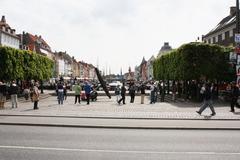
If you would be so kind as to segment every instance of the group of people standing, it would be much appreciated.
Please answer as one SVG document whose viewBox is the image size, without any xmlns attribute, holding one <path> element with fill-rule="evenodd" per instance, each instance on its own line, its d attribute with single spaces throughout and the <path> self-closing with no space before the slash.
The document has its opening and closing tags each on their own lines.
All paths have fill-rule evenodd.
<svg viewBox="0 0 240 160">
<path fill-rule="evenodd" d="M 9 85 L 1 81 L 0 82 L 0 109 L 3 109 L 8 96 L 11 98 L 12 108 L 18 108 L 18 96 L 20 89 L 20 88 L 16 83 L 16 81 L 12 81 Z M 27 100 L 30 95 L 32 101 L 34 104 L 33 110 L 34 109 L 38 109 L 38 103 L 40 94 L 38 88 L 38 82 L 35 82 L 30 88 L 28 92 L 25 88 L 24 91 L 24 96 L 26 100 Z"/>
<path fill-rule="evenodd" d="M 75 85 L 73 85 L 72 90 L 74 91 L 75 99 L 75 105 L 78 101 L 79 104 L 81 104 L 81 94 L 82 90 L 86 91 L 84 92 L 84 96 L 86 96 L 87 104 L 88 106 L 90 103 L 90 96 L 92 89 L 91 85 L 90 83 L 86 81 L 84 84 L 83 88 L 78 81 L 77 83 L 76 81 Z M 56 91 L 57 95 L 58 103 L 59 105 L 63 105 L 63 101 L 67 99 L 67 88 L 66 84 L 63 83 L 63 81 L 59 81 L 57 85 Z"/>
<path fill-rule="evenodd" d="M 145 94 L 146 94 L 145 89 L 146 91 L 146 86 L 143 82 L 138 88 L 133 82 L 129 84 L 129 90 L 128 88 L 130 99 L 130 103 L 134 103 L 135 97 L 137 91 L 140 91 L 141 97 L 141 104 L 144 104 Z M 120 106 L 121 103 L 126 104 L 125 100 L 126 96 L 126 92 L 127 90 L 124 82 L 121 87 L 121 89 L 119 84 L 115 89 L 116 100 Z M 156 102 L 157 100 L 157 85 L 153 83 L 152 83 L 150 87 L 151 90 L 150 95 L 150 104 L 152 104 Z"/>
</svg>

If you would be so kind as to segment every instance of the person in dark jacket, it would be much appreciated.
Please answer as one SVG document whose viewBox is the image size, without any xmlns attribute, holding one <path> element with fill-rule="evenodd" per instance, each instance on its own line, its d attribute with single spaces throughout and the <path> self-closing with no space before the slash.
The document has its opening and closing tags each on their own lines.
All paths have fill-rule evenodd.
<svg viewBox="0 0 240 160">
<path fill-rule="evenodd" d="M 60 104 L 63 105 L 64 95 L 64 91 L 63 82 L 60 82 L 57 87 L 58 101 L 59 106 Z"/>
<path fill-rule="evenodd" d="M 130 86 L 129 90 L 130 98 L 131 96 L 130 103 L 134 103 L 135 95 L 135 88 L 136 88 L 134 84 L 133 82 Z"/>
<path fill-rule="evenodd" d="M 122 100 L 124 105 L 125 104 L 125 100 L 126 90 L 124 82 L 121 88 L 121 98 L 118 102 L 119 106 L 121 103 Z"/>
<path fill-rule="evenodd" d="M 200 116 L 202 112 L 209 106 L 212 112 L 211 116 L 217 115 L 216 114 L 216 113 L 212 104 L 212 95 L 211 91 L 210 86 L 209 84 L 206 84 L 203 88 L 202 90 L 204 101 L 202 105 L 199 110 L 200 111 L 196 111 Z"/>
<path fill-rule="evenodd" d="M 12 108 L 17 108 L 18 106 L 18 100 L 17 96 L 19 88 L 17 87 L 19 86 L 17 86 L 15 81 L 14 80 L 10 86 L 9 91 L 9 95 L 11 96 Z"/>
<path fill-rule="evenodd" d="M 235 82 L 233 84 L 232 82 L 231 91 L 231 108 L 230 112 L 235 112 L 234 106 L 235 108 L 235 106 L 239 106 L 239 104 L 237 102 L 239 95 L 239 89 Z"/>
</svg>

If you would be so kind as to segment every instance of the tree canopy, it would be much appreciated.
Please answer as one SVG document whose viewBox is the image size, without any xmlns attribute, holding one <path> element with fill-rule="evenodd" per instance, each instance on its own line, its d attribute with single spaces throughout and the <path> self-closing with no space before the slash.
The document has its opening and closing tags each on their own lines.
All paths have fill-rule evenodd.
<svg viewBox="0 0 240 160">
<path fill-rule="evenodd" d="M 228 59 L 231 48 L 222 47 L 218 45 L 211 45 L 203 43 L 193 42 L 191 43 L 185 44 L 175 50 L 171 51 L 167 54 L 160 57 L 155 60 L 153 65 L 154 71 L 154 77 L 159 80 L 199 80 L 203 78 L 210 80 L 228 80 L 229 68 L 230 68 Z"/>
<path fill-rule="evenodd" d="M 0 47 L 0 79 L 5 80 L 12 80 L 16 79 L 23 80 L 31 79 L 40 80 L 44 80 L 48 79 L 52 76 L 53 68 L 53 61 L 46 57 L 35 53 L 30 51 L 14 49 L 9 47 Z"/>
</svg>

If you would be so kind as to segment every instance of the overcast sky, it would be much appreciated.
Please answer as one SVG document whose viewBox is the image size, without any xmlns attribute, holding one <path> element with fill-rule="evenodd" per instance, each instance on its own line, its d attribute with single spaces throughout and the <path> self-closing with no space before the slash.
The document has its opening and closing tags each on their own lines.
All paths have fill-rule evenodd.
<svg viewBox="0 0 240 160">
<path fill-rule="evenodd" d="M 144 56 L 148 60 L 152 55 L 157 56 L 157 55 L 164 42 L 169 42 L 173 48 L 177 48 L 183 44 L 193 41 L 202 35 L 206 34 L 217 25 L 223 17 L 229 16 L 229 7 L 235 5 L 235 0 L 40 0 L 0 0 L 0 15 L 5 15 L 8 24 L 19 33 L 23 31 L 33 34 L 41 35 L 51 47 L 52 51 L 66 51 L 70 56 L 74 56 L 79 61 L 84 61 L 95 65 L 99 64 L 99 68 L 101 69 L 111 68 L 111 73 L 119 73 L 122 66 L 123 72 L 127 72 L 129 65 L 133 71 L 135 66 L 140 64 Z"/>
</svg>

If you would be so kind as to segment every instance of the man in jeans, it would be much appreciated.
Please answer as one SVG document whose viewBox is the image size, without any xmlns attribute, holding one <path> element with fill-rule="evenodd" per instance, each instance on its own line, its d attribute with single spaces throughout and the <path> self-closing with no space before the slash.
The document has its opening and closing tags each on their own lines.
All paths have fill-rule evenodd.
<svg viewBox="0 0 240 160">
<path fill-rule="evenodd" d="M 203 94 L 204 102 L 202 106 L 201 106 L 199 111 L 196 111 L 200 116 L 202 112 L 209 106 L 212 112 L 211 116 L 217 115 L 216 114 L 216 113 L 212 104 L 212 95 L 211 91 L 210 86 L 211 85 L 207 84 L 205 86 L 205 90 L 204 88 L 202 92 Z"/>
<path fill-rule="evenodd" d="M 18 91 L 18 87 L 15 82 L 14 80 L 10 86 L 9 91 L 10 97 L 11 95 L 12 108 L 17 108 L 18 106 L 18 101 L 17 97 Z"/>
<path fill-rule="evenodd" d="M 64 96 L 63 95 L 64 88 L 63 87 L 63 82 L 60 82 L 57 87 L 58 91 L 57 89 L 58 93 L 58 104 L 61 105 L 59 104 L 63 105 Z"/>
<path fill-rule="evenodd" d="M 85 82 L 85 84 L 84 88 L 87 100 L 87 105 L 89 105 L 90 98 L 90 94 L 92 90 L 90 84 L 87 82 Z"/>
</svg>

